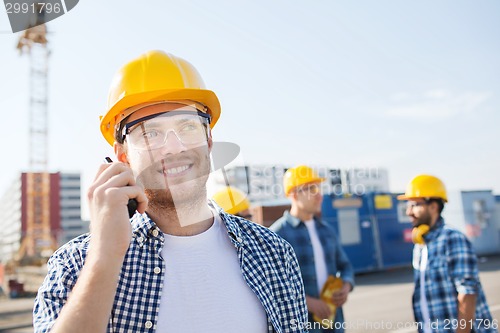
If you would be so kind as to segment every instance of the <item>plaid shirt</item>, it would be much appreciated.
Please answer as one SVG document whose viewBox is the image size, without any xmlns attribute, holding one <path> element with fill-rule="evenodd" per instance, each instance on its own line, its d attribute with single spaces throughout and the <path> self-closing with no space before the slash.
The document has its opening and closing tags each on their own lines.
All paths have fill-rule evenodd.
<svg viewBox="0 0 500 333">
<path fill-rule="evenodd" d="M 427 245 L 428 259 L 425 274 L 425 293 L 430 319 L 431 327 L 433 332 L 454 332 L 457 325 L 450 321 L 458 318 L 458 307 L 457 294 L 476 294 L 477 298 L 474 325 L 474 332 L 498 332 L 492 328 L 493 322 L 479 278 L 478 272 L 477 259 L 471 244 L 462 233 L 445 225 L 444 220 L 440 219 L 432 229 L 424 237 L 426 245 L 414 245 L 413 259 L 415 271 L 415 288 L 413 296 L 413 306 L 416 322 L 424 322 L 421 307 L 420 262 L 423 248 Z"/>
<path fill-rule="evenodd" d="M 225 213 L 218 207 L 218 212 L 228 231 L 228 235 L 237 252 L 243 277 L 248 285 L 257 296 L 266 312 L 268 320 L 268 332 L 286 333 L 291 332 L 303 332 L 303 325 L 298 324 L 306 321 L 307 311 L 303 286 L 296 256 L 289 244 L 268 229 L 243 219 Z M 145 214 L 137 214 L 131 220 L 133 227 L 133 237 L 124 260 L 108 326 L 108 332 L 155 332 L 157 322 L 164 276 L 165 265 L 160 255 L 164 240 L 163 234 L 152 220 Z M 55 252 L 48 262 L 49 271 L 36 297 L 34 311 L 34 324 L 35 332 L 49 332 L 75 284 L 84 264 L 91 236 L 87 234 L 74 239 Z"/>
<path fill-rule="evenodd" d="M 302 276 L 304 282 L 305 292 L 308 296 L 319 298 L 320 291 L 318 290 L 313 249 L 309 235 L 308 229 L 304 223 L 286 211 L 282 218 L 278 219 L 270 228 L 290 243 L 294 249 L 298 259 Z M 342 248 L 339 240 L 333 228 L 322 220 L 314 218 L 316 230 L 323 248 L 328 275 L 337 276 L 338 273 L 344 282 L 349 282 L 354 288 L 354 272 L 351 263 Z M 344 322 L 343 312 L 340 307 L 336 313 L 335 322 Z M 340 329 L 335 332 L 341 332 L 344 330 Z M 311 330 L 312 333 L 318 330 Z"/>
</svg>

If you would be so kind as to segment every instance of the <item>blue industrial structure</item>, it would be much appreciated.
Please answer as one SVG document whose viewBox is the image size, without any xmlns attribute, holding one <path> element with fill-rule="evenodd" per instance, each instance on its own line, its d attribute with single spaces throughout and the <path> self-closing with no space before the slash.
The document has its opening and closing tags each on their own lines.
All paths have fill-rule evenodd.
<svg viewBox="0 0 500 333">
<path fill-rule="evenodd" d="M 443 212 L 443 216 L 448 224 L 453 226 L 464 233 L 472 243 L 477 254 L 482 255 L 494 254 L 500 252 L 500 226 L 496 216 L 496 199 L 491 190 L 479 190 L 475 191 L 458 191 L 449 193 L 449 201 Z"/>
<path fill-rule="evenodd" d="M 411 223 L 404 213 L 405 205 L 396 199 L 396 194 L 380 193 L 370 193 L 362 195 L 351 195 L 347 196 L 325 195 L 322 208 L 322 218 L 329 223 L 337 230 L 343 247 L 351 261 L 356 272 L 364 272 L 411 264 L 411 260 L 413 244 L 411 242 Z"/>
<path fill-rule="evenodd" d="M 324 195 L 322 210 L 322 217 L 325 221 L 333 226 L 338 233 L 343 247 L 351 261 L 356 272 L 366 272 L 411 264 L 412 250 L 411 233 L 412 225 L 405 213 L 406 204 L 397 200 L 397 194 L 387 193 L 369 193 L 361 195 L 340 195 L 330 194 Z M 473 245 L 478 255 L 496 254 L 500 252 L 500 196 L 494 196 L 490 190 L 485 191 L 462 191 L 449 193 L 449 201 L 442 213 L 446 223 L 462 231 L 469 239 Z"/>
</svg>

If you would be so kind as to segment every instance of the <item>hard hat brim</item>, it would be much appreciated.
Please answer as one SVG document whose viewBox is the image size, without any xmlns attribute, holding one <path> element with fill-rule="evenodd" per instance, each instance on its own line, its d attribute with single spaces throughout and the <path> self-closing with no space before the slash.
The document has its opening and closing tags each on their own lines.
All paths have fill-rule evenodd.
<svg viewBox="0 0 500 333">
<path fill-rule="evenodd" d="M 103 135 L 106 140 L 110 145 L 114 145 L 115 139 L 114 134 L 117 117 L 122 113 L 124 117 L 128 116 L 126 110 L 136 105 L 152 102 L 183 100 L 192 100 L 204 104 L 209 110 L 211 117 L 210 127 L 213 128 L 220 116 L 221 109 L 219 100 L 214 92 L 210 90 L 200 89 L 182 89 L 165 90 L 140 93 L 126 96 L 125 96 L 119 100 L 116 104 L 112 106 L 106 114 L 101 120 L 100 128 Z"/>
<path fill-rule="evenodd" d="M 296 188 L 300 186 L 316 183 L 321 183 L 327 180 L 325 179 L 327 178 L 318 177 L 320 178 L 315 178 L 306 182 L 300 183 L 297 184 L 291 187 L 287 190 L 286 191 L 285 195 L 287 196 Z"/>
<path fill-rule="evenodd" d="M 397 200 L 402 201 L 407 201 L 411 199 L 412 198 L 410 198 L 403 194 L 404 195 L 399 195 L 397 196 Z"/>
<path fill-rule="evenodd" d="M 397 200 L 402 201 L 408 201 L 412 200 L 421 199 L 427 200 L 434 199 L 442 200 L 446 203 L 448 202 L 447 198 L 437 197 L 409 197 L 403 194 L 404 195 L 399 195 L 397 196 Z"/>
</svg>

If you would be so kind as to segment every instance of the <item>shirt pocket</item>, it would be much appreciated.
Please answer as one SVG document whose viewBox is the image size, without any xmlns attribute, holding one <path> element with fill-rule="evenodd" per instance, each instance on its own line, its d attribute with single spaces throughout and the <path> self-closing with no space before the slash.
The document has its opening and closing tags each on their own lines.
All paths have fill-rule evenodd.
<svg viewBox="0 0 500 333">
<path fill-rule="evenodd" d="M 448 265 L 446 258 L 437 256 L 429 256 L 429 261 L 427 265 L 426 274 L 430 280 L 434 283 L 438 283 L 441 285 L 445 284 L 450 281 L 450 277 Z"/>
<path fill-rule="evenodd" d="M 442 269 L 447 270 L 448 268 L 447 262 L 446 258 L 439 256 L 429 256 L 428 259 L 428 263 L 427 265 L 429 269 Z"/>
</svg>

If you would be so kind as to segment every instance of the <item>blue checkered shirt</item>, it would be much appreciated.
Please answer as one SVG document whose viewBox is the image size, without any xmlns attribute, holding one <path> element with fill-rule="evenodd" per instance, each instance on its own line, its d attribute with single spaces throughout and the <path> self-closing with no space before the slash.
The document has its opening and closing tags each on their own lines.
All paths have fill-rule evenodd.
<svg viewBox="0 0 500 333">
<path fill-rule="evenodd" d="M 458 318 L 458 307 L 457 294 L 477 294 L 476 308 L 474 324 L 474 332 L 498 332 L 492 327 L 493 322 L 479 278 L 477 260 L 471 244 L 462 233 L 445 225 L 444 220 L 440 219 L 432 229 L 424 237 L 428 253 L 428 259 L 425 274 L 425 292 L 429 313 L 432 331 L 445 333 L 454 332 L 451 320 Z M 423 245 L 415 245 L 413 255 L 415 278 L 415 287 L 413 297 L 413 305 L 415 320 L 423 325 L 424 319 L 422 313 L 420 292 L 420 262 Z"/>
<path fill-rule="evenodd" d="M 306 226 L 303 222 L 286 211 L 283 216 L 274 223 L 270 228 L 281 236 L 291 244 L 294 249 L 298 259 L 304 284 L 306 295 L 317 298 L 319 298 L 320 291 L 318 289 L 313 249 L 308 230 Z M 316 229 L 323 249 L 328 275 L 336 276 L 339 275 L 343 281 L 348 282 L 354 287 L 354 273 L 353 268 L 347 256 L 342 248 L 336 233 L 332 226 L 321 220 L 314 218 Z M 342 308 L 338 308 L 335 317 L 335 322 L 343 323 L 344 320 Z M 311 329 L 310 332 L 319 332 L 320 330 Z M 343 332 L 342 327 L 334 332 Z M 321 330 L 327 333 L 328 330 Z"/>
<path fill-rule="evenodd" d="M 218 208 L 219 214 L 228 231 L 228 235 L 237 252 L 242 274 L 247 284 L 257 296 L 266 312 L 268 323 L 268 332 L 286 333 L 291 332 L 304 332 L 303 326 L 297 324 L 305 322 L 307 316 L 304 289 L 296 256 L 291 246 L 284 240 L 268 229 L 238 217 L 227 214 Z M 163 234 L 152 220 L 145 214 L 137 214 L 131 220 L 133 227 L 133 237 L 124 260 L 108 326 L 108 332 L 155 332 L 164 278 L 164 274 L 155 274 L 154 268 L 160 267 L 165 271 L 164 261 L 160 256 L 164 240 Z M 48 262 L 49 271 L 36 297 L 34 311 L 34 324 L 35 332 L 49 332 L 75 284 L 84 264 L 91 236 L 87 234 L 74 239 L 55 252 Z M 231 328 L 221 327 L 221 331 L 226 331 Z"/>
</svg>

